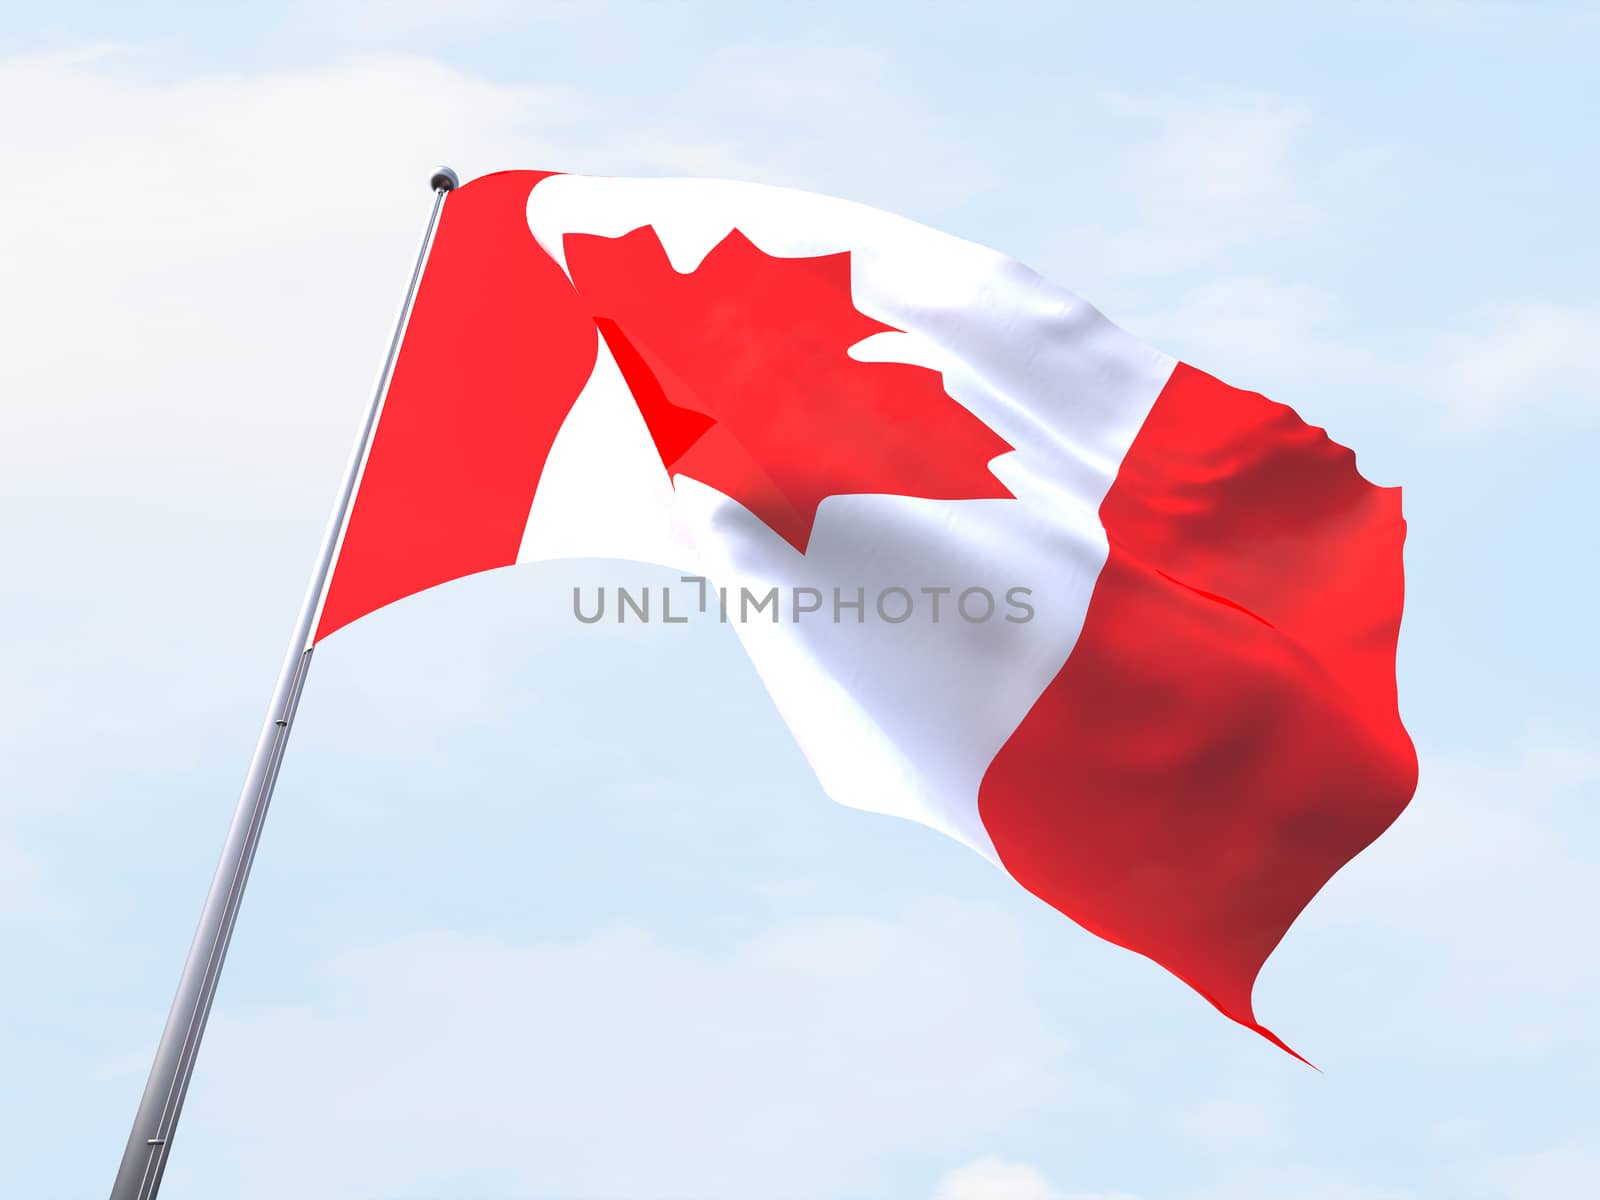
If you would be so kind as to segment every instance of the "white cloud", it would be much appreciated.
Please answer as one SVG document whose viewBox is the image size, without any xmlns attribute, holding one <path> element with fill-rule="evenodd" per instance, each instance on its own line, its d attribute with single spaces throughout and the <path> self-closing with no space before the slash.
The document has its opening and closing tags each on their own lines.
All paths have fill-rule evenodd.
<svg viewBox="0 0 1600 1200">
<path fill-rule="evenodd" d="M 1224 1172 L 1225 1183 L 1218 1187 L 1176 1184 L 1160 1194 L 1173 1200 L 1422 1200 L 1416 1193 L 1406 1190 L 1352 1183 L 1331 1172 L 1301 1167 L 1243 1166 Z M 1065 1192 L 1054 1186 L 1044 1174 L 1031 1166 L 988 1156 L 943 1174 L 931 1200 L 1141 1200 L 1138 1196 L 1124 1192 Z M 1524 1200 L 1520 1194 L 1506 1200 Z"/>
<path fill-rule="evenodd" d="M 1392 338 L 1381 339 L 1382 350 L 1370 348 L 1351 329 L 1342 305 L 1330 294 L 1310 285 L 1280 283 L 1259 275 L 1216 278 L 1179 291 L 1175 302 L 1132 315 L 1124 324 L 1153 345 L 1222 376 L 1228 382 L 1285 399 L 1306 391 L 1333 392 L 1338 409 L 1378 408 L 1406 415 L 1410 425 L 1476 435 L 1552 419 L 1565 425 L 1590 424 L 1600 417 L 1600 359 L 1592 349 L 1600 343 L 1600 310 L 1534 301 L 1505 306 L 1469 322 L 1470 328 L 1424 335 L 1398 351 Z M 1337 409 L 1317 419 L 1337 418 Z"/>
<path fill-rule="evenodd" d="M 466 176 L 519 165 L 579 170 L 726 174 L 840 190 L 879 202 L 925 205 L 929 195 L 963 195 L 983 173 L 948 171 L 954 152 L 943 135 L 890 82 L 887 61 L 871 53 L 748 46 L 718 51 L 667 104 L 488 81 L 427 58 L 394 54 L 316 70 L 170 77 L 157 56 L 119 47 L 0 60 L 0 107 L 31 116 L 6 128 L 7 160 L 28 165 L 30 184 L 7 189 L 0 231 L 9 277 L 0 306 L 8 337 L 0 458 L 6 465 L 86 473 L 86 461 L 138 474 L 146 486 L 173 462 L 291 471 L 326 496 L 370 384 L 428 208 L 427 172 L 446 160 Z"/>
<path fill-rule="evenodd" d="M 1440 335 L 1427 348 L 1420 371 L 1422 389 L 1441 407 L 1448 421 L 1464 431 L 1479 431 L 1553 417 L 1592 423 L 1600 416 L 1600 308 L 1544 302 L 1530 301 L 1504 305 L 1482 314 L 1472 328 Z"/>
<path fill-rule="evenodd" d="M 1520 758 L 1537 777 L 1551 780 L 1559 787 L 1567 789 L 1600 782 L 1600 752 L 1590 744 L 1567 741 L 1545 735 L 1535 738 L 1524 739 L 1519 748 Z"/>
<path fill-rule="evenodd" d="M 35 116 L 8 129 L 9 159 L 29 163 L 37 185 L 8 190 L 3 227 L 10 284 L 0 296 L 0 313 L 17 351 L 7 355 L 3 453 L 8 464 L 79 475 L 93 488 L 95 471 L 138 476 L 144 491 L 175 463 L 228 463 L 294 478 L 309 464 L 324 495 L 346 451 L 426 216 L 428 164 L 447 156 L 468 172 L 519 160 L 548 135 L 532 116 L 570 106 L 563 93 L 490 84 L 420 58 L 377 60 L 326 71 L 168 80 L 141 55 L 107 53 L 10 60 L 0 65 L 0 105 Z"/>
<path fill-rule="evenodd" d="M 746 45 L 720 50 L 708 57 L 684 98 L 690 118 L 677 127 L 667 123 L 674 155 L 660 167 L 670 173 L 734 175 L 828 192 L 932 221 L 941 208 L 961 202 L 992 183 L 982 148 L 936 117 L 895 75 L 890 57 L 878 51 L 851 47 L 816 48 Z M 683 159 L 682 148 L 712 129 L 726 128 L 728 111 L 747 116 L 761 133 L 738 140 L 704 161 L 705 170 Z"/>
<path fill-rule="evenodd" d="M 42 865 L 35 856 L 8 840 L 6 831 L 0 828 L 0 922 L 29 919 L 39 915 L 41 900 L 39 889 L 43 879 Z"/>
<path fill-rule="evenodd" d="M 1558 1051 L 1590 1053 L 1597 1042 L 1592 1018 L 1593 996 L 1600 983 L 1600 948 L 1593 936 L 1590 914 L 1600 910 L 1600 881 L 1583 855 L 1594 833 L 1595 762 L 1585 742 L 1532 740 L 1510 759 L 1423 753 L 1419 792 L 1395 825 L 1335 878 L 1272 960 L 1258 990 L 1258 1007 L 1271 1011 L 1271 993 L 1296 976 L 1313 977 L 1312 959 L 1327 953 L 1325 936 L 1358 931 L 1370 966 L 1359 974 L 1323 978 L 1352 1038 L 1364 1027 L 1381 1028 L 1401 1043 L 1451 1054 L 1522 1056 Z"/>
<path fill-rule="evenodd" d="M 1294 107 L 1271 101 L 1160 106 L 1120 99 L 1116 105 L 1141 121 L 1157 125 L 1157 135 L 1129 152 L 1122 168 L 1130 191 L 1135 222 L 1103 236 L 1103 253 L 1113 271 L 1134 274 L 1167 274 L 1213 265 L 1241 246 L 1280 236 L 1309 224 L 1313 215 L 1294 156 L 1305 117 Z"/>
<path fill-rule="evenodd" d="M 1308 423 L 1325 428 L 1336 441 L 1359 448 L 1358 466 L 1369 479 L 1385 485 L 1412 479 L 1405 453 L 1405 436 L 1430 426 L 1438 416 L 1389 356 L 1362 343 L 1341 304 L 1330 294 L 1312 285 L 1279 283 L 1260 275 L 1222 277 L 1176 291 L 1173 303 L 1134 313 L 1123 324 L 1147 342 L 1236 386 L 1291 405 Z"/>
<path fill-rule="evenodd" d="M 933 1200 L 1062 1200 L 1062 1196 L 1039 1171 L 1027 1165 L 1008 1162 L 996 1157 L 986 1157 L 946 1172 L 941 1178 L 933 1194 Z"/>
<path fill-rule="evenodd" d="M 1538 22 L 1542 37 L 1563 36 L 1565 24 L 1580 28 L 1595 23 L 1600 16 L 1582 0 L 1551 0 L 1532 6 L 1513 0 L 1403 0 L 1386 6 L 1385 11 L 1400 19 L 1411 19 L 1431 31 L 1441 31 L 1454 38 L 1469 33 L 1502 38 L 1509 33 L 1526 36 L 1532 22 Z"/>
<path fill-rule="evenodd" d="M 1129 328 L 1163 350 L 1200 365 L 1226 363 L 1226 378 L 1239 386 L 1257 388 L 1256 380 L 1269 380 L 1330 371 L 1350 372 L 1370 367 L 1374 359 L 1340 328 L 1341 314 L 1333 298 L 1312 286 L 1276 283 L 1260 276 L 1220 278 L 1186 290 L 1172 307 L 1137 315 L 1127 322 Z"/>
<path fill-rule="evenodd" d="M 1333 1171 L 1293 1166 L 1246 1166 L 1227 1173 L 1222 1186 L 1183 1193 L 1185 1200 L 1431 1200 L 1410 1189 L 1351 1182 Z"/>
<path fill-rule="evenodd" d="M 406 44 L 423 40 L 447 42 L 489 36 L 499 36 L 531 26 L 548 25 L 597 8 L 600 0 L 454 0 L 448 6 L 421 0 L 299 0 L 286 20 L 285 33 L 291 37 L 312 37 L 324 42 L 331 38 L 365 46 Z"/>
<path fill-rule="evenodd" d="M 1321 286 L 1238 269 L 1272 245 L 1314 241 L 1326 214 L 1357 185 L 1366 192 L 1380 150 L 1314 147 L 1309 119 L 1294 106 L 1265 98 L 1234 103 L 1160 104 L 1113 98 L 1111 107 L 1156 130 L 1110 170 L 1129 196 L 1129 219 L 1120 225 L 1077 232 L 1073 259 L 1099 263 L 1112 298 L 1131 293 L 1125 325 L 1145 339 L 1238 385 L 1268 391 L 1341 377 L 1344 406 L 1402 407 L 1438 427 L 1475 434 L 1538 418 L 1592 424 L 1600 415 L 1600 308 L 1524 296 L 1484 308 L 1454 328 L 1438 325 L 1382 339 L 1378 350 L 1352 332 L 1345 304 Z M 1180 286 L 1153 287 L 1139 278 L 1196 279 Z"/>
<path fill-rule="evenodd" d="M 564 92 L 490 84 L 424 59 L 388 58 L 321 70 L 173 77 L 156 56 L 110 48 L 0 60 L 0 107 L 30 116 L 4 125 L 6 161 L 28 164 L 32 180 L 0 196 L 0 254 L 8 270 L 0 310 L 8 341 L 0 366 L 0 552 L 13 574 L 0 594 L 0 618 L 19 635 L 8 648 L 0 757 L 25 784 L 19 800 L 93 819 L 65 797 L 77 772 L 98 765 L 156 791 L 151 775 L 187 772 L 195 729 L 242 693 L 240 763 L 369 388 L 429 209 L 428 169 L 447 153 L 466 172 L 538 157 Z M 241 662 L 256 676 L 239 687 Z"/>
<path fill-rule="evenodd" d="M 1595 1140 L 1600 1140 L 1600 1130 L 1596 1130 L 1589 1146 L 1566 1146 L 1504 1159 L 1489 1172 L 1499 1186 L 1498 1196 L 1506 1200 L 1565 1200 L 1600 1195 L 1600 1153 L 1591 1148 Z"/>
<path fill-rule="evenodd" d="M 1051 1093 L 1061 1075 L 1062 1045 L 1027 997 L 1021 950 L 1006 925 L 980 910 L 935 903 L 903 920 L 837 919 L 783 924 L 721 953 L 674 947 L 642 933 L 614 930 L 574 943 L 529 945 L 452 933 L 420 935 L 347 956 L 333 967 L 329 996 L 318 1004 L 217 1016 L 186 1117 L 185 1154 L 174 1160 L 167 1187 L 172 1198 L 217 1194 L 276 1196 L 543 1194 L 633 1198 L 811 1197 L 867 1187 L 882 1157 L 997 1130 Z"/>
<path fill-rule="evenodd" d="M 1065 1193 L 1055 1188 L 1041 1172 L 1028 1165 L 1010 1162 L 995 1156 L 987 1156 L 944 1173 L 935 1189 L 932 1200 L 1139 1200 L 1126 1193 Z"/>
<path fill-rule="evenodd" d="M 1187 1136 L 1224 1155 L 1237 1152 L 1241 1146 L 1262 1146 L 1276 1141 L 1281 1132 L 1281 1123 L 1276 1109 L 1263 1100 L 1231 1095 L 1222 1095 L 1209 1098 L 1179 1114 L 1179 1128 Z"/>
</svg>

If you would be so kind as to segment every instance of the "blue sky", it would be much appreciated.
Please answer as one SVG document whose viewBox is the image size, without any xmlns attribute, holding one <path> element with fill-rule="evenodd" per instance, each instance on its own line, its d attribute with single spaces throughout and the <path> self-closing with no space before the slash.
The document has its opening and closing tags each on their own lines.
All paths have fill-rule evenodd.
<svg viewBox="0 0 1600 1200">
<path fill-rule="evenodd" d="M 577 626 L 570 587 L 665 578 L 638 565 L 569 563 L 498 572 L 415 598 L 342 631 L 318 655 L 163 1195 L 411 1200 L 846 1200 L 1528 1200 L 1600 1194 L 1599 987 L 1600 848 L 1593 441 L 1600 421 L 1596 14 L 1581 4 L 1355 3 L 1289 16 L 1281 4 L 811 4 L 802 11 L 700 3 L 335 1 L 237 10 L 152 3 L 11 8 L 0 21 L 0 148 L 6 150 L 0 402 L 0 1194 L 63 1199 L 108 1189 L 337 478 L 426 214 L 431 165 L 724 175 L 826 190 L 900 211 L 1015 254 L 1163 349 L 1291 404 L 1356 449 L 1371 479 L 1406 486 L 1408 605 L 1400 655 L 1401 705 L 1423 759 L 1419 797 L 1394 830 L 1329 885 L 1266 968 L 1257 1011 L 1326 1070 L 1319 1076 L 1229 1023 L 1149 963 L 1091 939 L 952 841 L 826 802 L 726 628 Z"/>
</svg>

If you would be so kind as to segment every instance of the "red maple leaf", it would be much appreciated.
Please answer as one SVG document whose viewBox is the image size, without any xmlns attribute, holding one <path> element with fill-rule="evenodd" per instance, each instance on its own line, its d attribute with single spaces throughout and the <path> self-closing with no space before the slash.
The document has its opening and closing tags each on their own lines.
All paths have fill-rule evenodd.
<svg viewBox="0 0 1600 1200">
<path fill-rule="evenodd" d="M 861 314 L 853 304 L 850 252 L 790 259 L 766 254 L 735 228 L 691 274 L 674 270 L 653 227 L 645 226 L 619 238 L 571 234 L 564 239 L 568 266 L 637 402 L 669 474 L 690 476 L 738 501 L 804 554 L 820 501 L 830 495 L 874 493 L 941 499 L 1008 498 L 1012 495 L 986 467 L 1012 447 L 946 393 L 939 371 L 906 363 L 854 361 L 846 352 L 856 341 L 894 328 Z"/>
</svg>

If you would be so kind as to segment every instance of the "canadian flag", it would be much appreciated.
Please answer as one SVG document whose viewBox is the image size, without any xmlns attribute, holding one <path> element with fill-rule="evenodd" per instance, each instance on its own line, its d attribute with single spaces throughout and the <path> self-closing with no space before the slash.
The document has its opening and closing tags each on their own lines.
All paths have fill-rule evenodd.
<svg viewBox="0 0 1600 1200">
<path fill-rule="evenodd" d="M 1155 959 L 1235 1020 L 1284 1045 L 1255 1019 L 1251 988 L 1264 961 L 1321 885 L 1397 818 L 1416 786 L 1416 756 L 1397 713 L 1394 659 L 1403 595 L 1400 492 L 1366 483 L 1350 453 L 1284 406 L 1225 384 L 1138 342 L 1079 299 L 1003 255 L 881 211 L 812 194 L 744 183 L 505 172 L 480 178 L 447 198 L 315 625 L 315 641 L 385 604 L 456 577 L 516 563 L 571 556 L 628 558 L 677 568 L 734 627 L 826 792 L 842 804 L 917 820 L 963 842 L 1094 934 Z"/>
</svg>

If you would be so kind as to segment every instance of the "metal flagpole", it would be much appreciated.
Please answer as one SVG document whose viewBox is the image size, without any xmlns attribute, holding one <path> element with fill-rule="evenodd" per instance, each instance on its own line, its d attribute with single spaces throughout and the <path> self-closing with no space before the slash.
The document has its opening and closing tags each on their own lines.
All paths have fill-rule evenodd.
<svg viewBox="0 0 1600 1200">
<path fill-rule="evenodd" d="M 393 369 L 446 196 L 459 185 L 456 173 L 442 166 L 431 175 L 434 203 L 387 353 L 336 500 L 247 777 L 155 1057 L 111 1194 L 111 1200 L 152 1200 L 157 1195 L 275 783 L 312 656 L 313 629 L 363 461 Z"/>
</svg>

